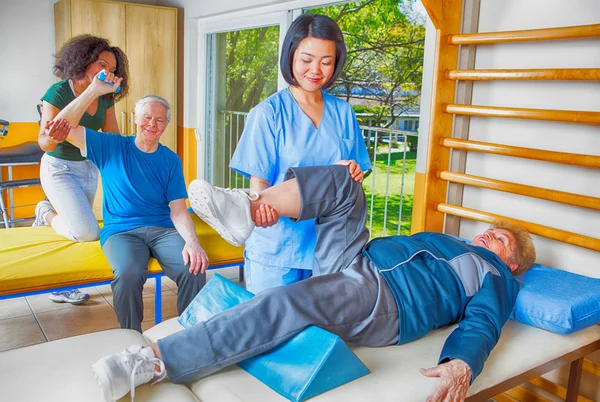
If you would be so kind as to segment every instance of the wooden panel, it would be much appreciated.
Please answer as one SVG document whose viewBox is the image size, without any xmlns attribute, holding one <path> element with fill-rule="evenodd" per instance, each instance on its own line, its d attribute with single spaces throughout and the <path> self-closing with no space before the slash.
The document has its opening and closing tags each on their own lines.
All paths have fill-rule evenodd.
<svg viewBox="0 0 600 402">
<path fill-rule="evenodd" d="M 600 198 L 565 192 L 503 181 L 477 176 L 446 171 L 442 171 L 437 174 L 442 179 L 452 182 L 501 191 L 538 198 L 560 203 L 600 210 Z"/>
<path fill-rule="evenodd" d="M 600 239 L 593 238 L 576 233 L 566 231 L 534 223 L 519 220 L 508 217 L 444 203 L 440 203 L 437 208 L 440 212 L 488 223 L 492 223 L 498 220 L 504 220 L 516 222 L 522 226 L 531 233 L 555 240 L 567 243 L 597 251 L 600 251 Z"/>
<path fill-rule="evenodd" d="M 507 391 L 506 394 L 507 394 L 521 402 L 552 402 L 552 401 L 538 394 L 533 391 L 522 386 L 519 386 L 514 388 Z"/>
<path fill-rule="evenodd" d="M 600 68 L 587 68 L 585 69 L 508 69 L 486 70 L 477 70 L 473 69 L 469 70 L 447 70 L 446 75 L 447 79 L 462 80 L 475 80 L 479 81 L 492 80 L 600 80 Z"/>
<path fill-rule="evenodd" d="M 529 383 L 564 400 L 567 394 L 567 389 L 546 379 L 542 377 L 538 377 L 529 381 Z M 589 399 L 582 396 L 578 396 L 577 402 L 594 402 Z"/>
<path fill-rule="evenodd" d="M 57 52 L 62 46 L 71 36 L 70 8 L 70 0 L 62 0 L 54 4 L 54 11 L 55 33 L 55 48 Z"/>
<path fill-rule="evenodd" d="M 517 400 L 505 394 L 500 394 L 491 399 L 495 402 L 518 402 Z"/>
<path fill-rule="evenodd" d="M 416 222 L 423 222 L 423 227 L 416 227 L 416 231 L 434 231 L 441 232 L 444 224 L 444 215 L 436 211 L 435 204 L 446 199 L 446 191 L 447 183 L 437 178 L 436 171 L 448 169 L 450 150 L 439 146 L 439 142 L 441 138 L 451 137 L 452 133 L 453 117 L 449 114 L 443 112 L 442 105 L 446 103 L 452 103 L 455 95 L 456 81 L 445 79 L 445 70 L 456 68 L 458 59 L 458 47 L 449 45 L 446 38 L 448 34 L 461 32 L 462 0 L 446 0 L 442 2 L 443 8 L 441 25 L 442 29 L 437 29 L 436 36 L 435 57 L 433 71 L 433 86 L 434 90 L 432 96 L 429 140 L 427 156 L 427 163 L 425 173 L 425 191 L 423 199 L 415 198 L 414 203 L 423 202 L 425 215 Z"/>
<path fill-rule="evenodd" d="M 72 36 L 84 34 L 90 34 L 108 39 L 112 45 L 125 49 L 125 5 L 117 2 L 92 1 L 88 0 L 72 0 L 71 12 Z"/>
<path fill-rule="evenodd" d="M 534 109 L 501 107 L 491 106 L 480 106 L 449 104 L 443 106 L 444 112 L 452 114 L 476 116 L 510 118 L 519 118 L 523 119 L 553 121 L 594 124 L 600 124 L 600 112 L 560 110 Z"/>
<path fill-rule="evenodd" d="M 592 25 L 575 26 L 569 27 L 540 29 L 497 32 L 471 34 L 453 35 L 448 37 L 448 42 L 455 45 L 474 44 L 484 44 L 531 41 L 571 39 L 589 38 L 600 37 L 600 24 L 594 24 Z"/>
<path fill-rule="evenodd" d="M 437 30 L 442 29 L 442 25 L 443 21 L 442 16 L 442 0 L 422 0 L 423 5 L 434 25 Z"/>
<path fill-rule="evenodd" d="M 164 98 L 171 104 L 171 121 L 162 136 L 160 142 L 177 153 L 177 102 L 176 94 L 177 83 L 176 79 L 177 69 L 177 10 L 175 9 L 126 4 L 127 52 L 129 60 L 131 80 L 132 84 L 127 103 L 127 110 L 133 112 L 136 101 L 145 96 L 153 94 Z"/>
<path fill-rule="evenodd" d="M 89 34 L 108 39 L 112 46 L 117 46 L 126 53 L 125 8 L 124 4 L 113 2 L 82 0 L 72 0 L 71 14 L 72 36 L 83 34 Z M 123 125 L 121 116 L 127 112 L 127 104 L 126 100 L 122 100 L 115 105 L 115 110 L 120 133 L 124 133 L 126 129 Z"/>
<path fill-rule="evenodd" d="M 600 376 L 600 365 L 596 364 L 589 360 L 588 359 L 584 359 L 583 368 L 583 370 L 589 373 L 593 374 L 597 376 Z"/>
<path fill-rule="evenodd" d="M 530 159 L 571 165 L 600 168 L 600 156 L 558 152 L 528 148 L 481 142 L 446 138 L 442 138 L 439 143 L 444 147 L 495 154 L 500 155 Z"/>
</svg>

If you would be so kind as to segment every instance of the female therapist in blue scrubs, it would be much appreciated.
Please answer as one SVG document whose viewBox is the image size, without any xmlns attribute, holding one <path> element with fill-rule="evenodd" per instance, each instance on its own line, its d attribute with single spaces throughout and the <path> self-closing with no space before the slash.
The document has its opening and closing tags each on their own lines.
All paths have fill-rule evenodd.
<svg viewBox="0 0 600 402">
<path fill-rule="evenodd" d="M 372 169 L 359 125 L 350 104 L 321 90 L 331 87 L 340 74 L 346 58 L 346 49 L 341 30 L 333 20 L 323 15 L 304 14 L 297 18 L 290 27 L 282 47 L 280 65 L 283 77 L 291 86 L 274 94 L 253 108 L 249 113 L 244 131 L 230 164 L 231 168 L 249 178 L 251 188 L 258 191 L 281 182 L 288 168 L 293 167 L 328 165 L 339 163 L 347 165 L 353 178 L 362 182 L 364 171 Z M 255 293 L 272 287 L 290 284 L 309 277 L 313 262 L 316 235 L 314 225 L 314 220 L 296 223 L 287 218 L 279 219 L 273 210 L 266 210 L 267 218 L 264 227 L 257 227 L 245 244 L 245 279 L 247 289 Z"/>
</svg>

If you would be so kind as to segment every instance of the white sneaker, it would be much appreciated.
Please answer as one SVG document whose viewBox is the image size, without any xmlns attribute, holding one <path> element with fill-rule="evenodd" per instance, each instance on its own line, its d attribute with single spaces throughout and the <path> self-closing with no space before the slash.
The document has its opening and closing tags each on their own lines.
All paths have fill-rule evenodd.
<svg viewBox="0 0 600 402">
<path fill-rule="evenodd" d="M 92 366 L 92 370 L 101 389 L 104 399 L 108 402 L 116 401 L 130 392 L 132 402 L 135 395 L 135 388 L 140 385 L 150 382 L 153 378 L 158 377 L 153 383 L 158 382 L 165 378 L 166 374 L 164 363 L 160 359 L 156 358 L 152 348 L 139 345 L 130 346 L 130 347 L 118 354 L 107 356 L 101 359 Z M 157 364 L 161 369 L 156 369 Z"/>
<path fill-rule="evenodd" d="M 35 220 L 31 227 L 43 226 L 47 226 L 48 224 L 45 218 L 48 212 L 54 212 L 54 210 L 49 202 L 45 200 L 39 202 L 36 206 L 35 211 Z"/>
<path fill-rule="evenodd" d="M 228 242 L 235 246 L 240 246 L 245 242 L 252 232 L 255 226 L 251 217 L 249 200 L 254 200 L 258 199 L 258 195 L 254 190 L 231 189 L 226 189 L 215 187 L 203 180 L 197 179 L 191 182 L 188 191 L 188 195 L 192 209 L 203 220 L 214 229 Z"/>
</svg>

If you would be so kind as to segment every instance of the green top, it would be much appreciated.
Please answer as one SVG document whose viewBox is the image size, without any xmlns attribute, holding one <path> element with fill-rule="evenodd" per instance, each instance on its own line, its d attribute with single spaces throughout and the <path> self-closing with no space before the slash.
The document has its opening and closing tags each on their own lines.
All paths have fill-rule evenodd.
<svg viewBox="0 0 600 402">
<path fill-rule="evenodd" d="M 72 101 L 75 99 L 75 95 L 69 84 L 68 80 L 61 80 L 50 87 L 41 99 L 61 110 Z M 98 108 L 95 115 L 91 115 L 85 112 L 79 122 L 79 125 L 98 131 L 101 130 L 105 122 L 105 112 L 114 105 L 114 101 L 110 98 L 106 96 L 99 97 Z M 60 159 L 75 161 L 80 161 L 85 160 L 78 148 L 68 142 L 58 143 L 55 150 L 51 152 L 47 152 L 47 154 Z"/>
</svg>

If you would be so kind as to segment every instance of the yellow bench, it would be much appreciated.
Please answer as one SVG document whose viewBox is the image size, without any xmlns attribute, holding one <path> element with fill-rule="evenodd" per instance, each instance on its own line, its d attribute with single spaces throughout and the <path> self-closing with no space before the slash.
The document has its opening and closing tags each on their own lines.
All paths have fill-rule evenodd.
<svg viewBox="0 0 600 402">
<path fill-rule="evenodd" d="M 113 272 L 101 249 L 99 241 L 79 243 L 73 242 L 57 235 L 51 227 L 0 229 L 0 299 L 25 296 L 76 287 L 94 286 L 109 283 L 113 278 Z M 243 249 L 232 246 L 221 238 L 216 232 L 193 214 L 194 223 L 200 243 L 207 253 L 210 263 L 210 269 L 238 266 L 243 268 Z M 149 277 L 156 277 L 156 324 L 162 320 L 160 282 L 163 272 L 156 259 L 151 258 L 149 264 Z"/>
</svg>

